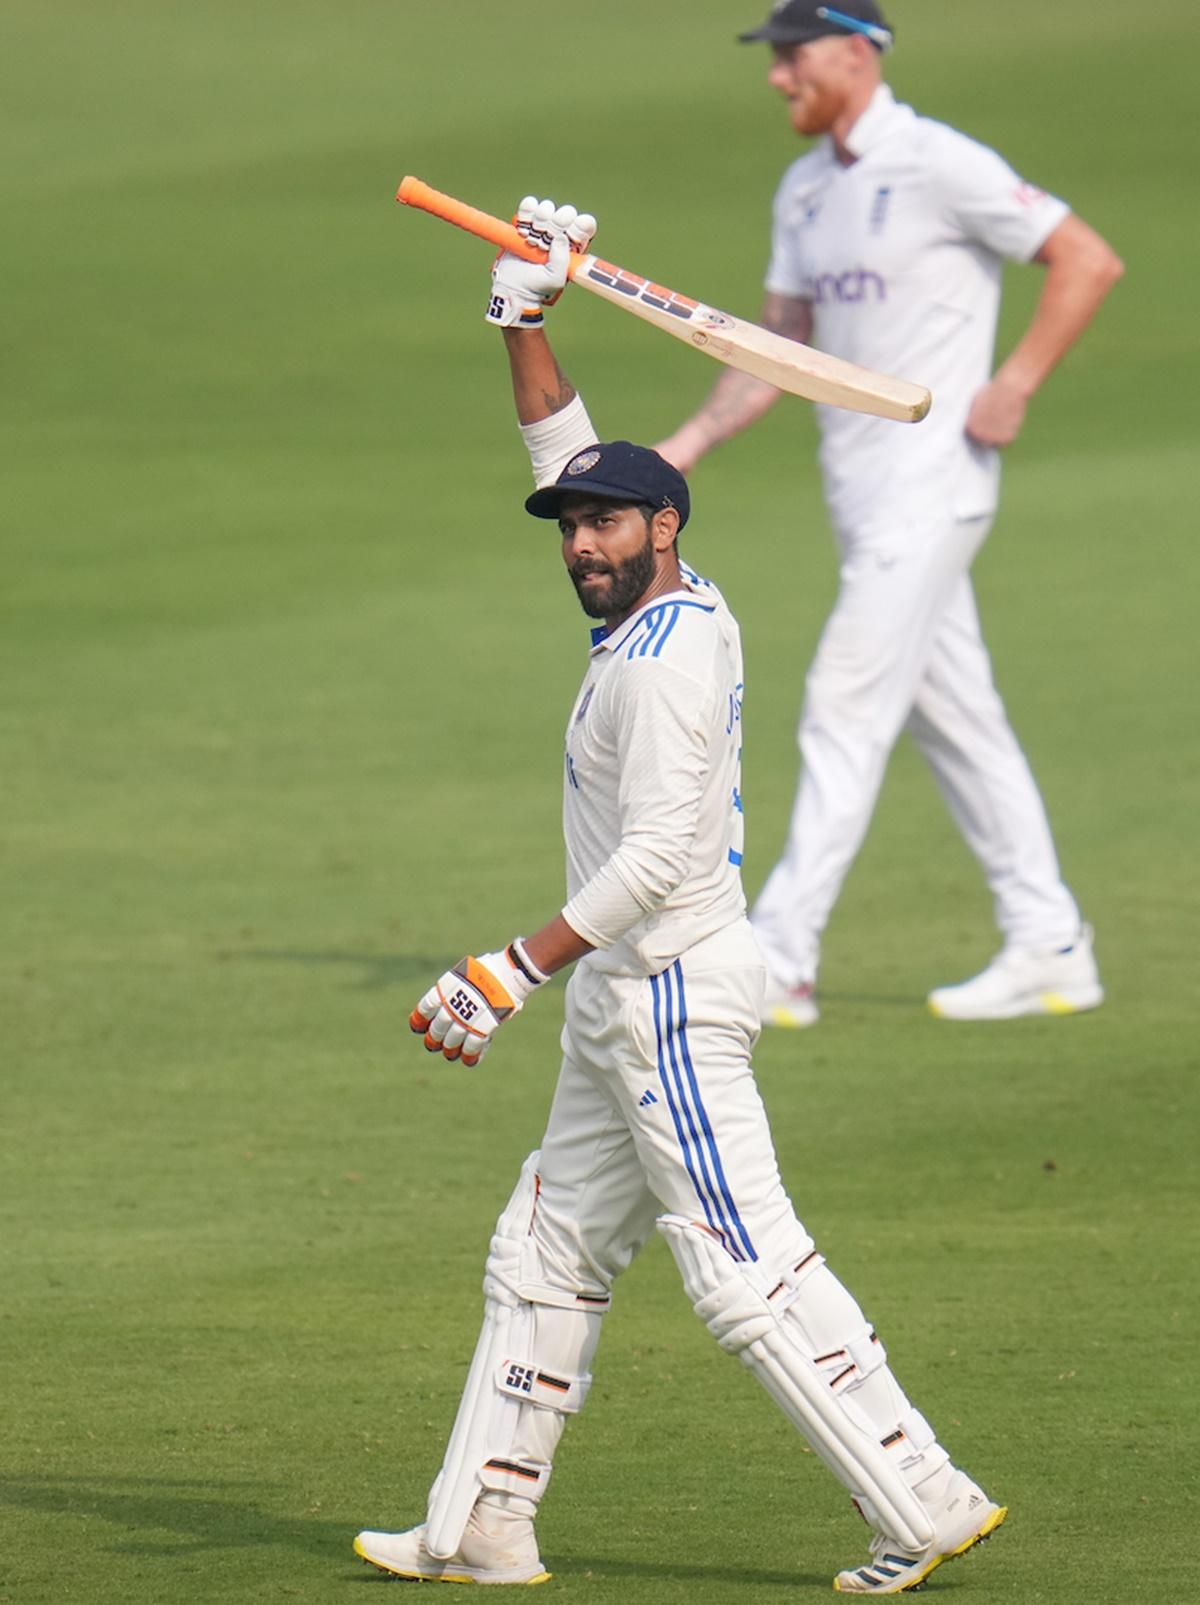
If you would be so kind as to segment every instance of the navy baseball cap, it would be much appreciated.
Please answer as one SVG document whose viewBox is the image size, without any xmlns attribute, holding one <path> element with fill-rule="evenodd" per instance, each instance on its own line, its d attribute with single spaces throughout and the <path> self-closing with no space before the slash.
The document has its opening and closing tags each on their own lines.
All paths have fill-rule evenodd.
<svg viewBox="0 0 1200 1605">
<path fill-rule="evenodd" d="M 773 44 L 800 44 L 831 35 L 861 33 L 881 52 L 891 48 L 894 33 L 873 0 L 839 0 L 836 5 L 821 4 L 814 0 L 778 0 L 762 27 L 738 35 L 739 42 L 766 41 Z"/>
<path fill-rule="evenodd" d="M 595 444 L 576 454 L 566 465 L 553 485 L 537 489 L 525 502 L 526 510 L 537 518 L 558 519 L 563 498 L 569 495 L 590 495 L 626 504 L 646 504 L 656 511 L 673 507 L 679 514 L 680 530 L 686 524 L 690 510 L 690 497 L 685 477 L 654 450 L 620 440 Z"/>
</svg>

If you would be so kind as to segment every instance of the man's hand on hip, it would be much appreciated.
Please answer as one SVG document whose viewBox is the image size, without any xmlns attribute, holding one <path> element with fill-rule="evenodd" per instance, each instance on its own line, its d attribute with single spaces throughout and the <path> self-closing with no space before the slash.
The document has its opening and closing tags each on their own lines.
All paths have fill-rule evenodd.
<svg viewBox="0 0 1200 1605">
<path fill-rule="evenodd" d="M 499 1027 L 518 1012 L 535 989 L 549 979 L 529 958 L 519 937 L 501 952 L 465 957 L 452 969 L 444 973 L 414 1008 L 409 1021 L 412 1032 L 423 1035 L 425 1049 L 470 1067 L 479 1063 Z"/>
<path fill-rule="evenodd" d="M 1024 422 L 1029 398 L 1024 391 L 998 374 L 976 394 L 971 404 L 965 426 L 966 435 L 977 444 L 988 447 L 1006 447 L 1016 439 Z"/>
<path fill-rule="evenodd" d="M 492 291 L 485 320 L 501 327 L 539 327 L 543 322 L 543 308 L 556 302 L 567 281 L 569 255 L 586 253 L 597 228 L 596 219 L 570 205 L 555 207 L 554 201 L 528 196 L 521 201 L 513 221 L 519 232 L 532 244 L 549 252 L 546 263 L 529 262 L 506 251 L 496 258 L 492 271 Z"/>
</svg>

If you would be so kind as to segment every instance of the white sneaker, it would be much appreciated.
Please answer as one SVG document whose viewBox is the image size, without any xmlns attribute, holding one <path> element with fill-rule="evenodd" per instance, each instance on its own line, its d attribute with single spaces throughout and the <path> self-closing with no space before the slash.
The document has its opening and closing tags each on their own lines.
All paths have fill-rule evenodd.
<svg viewBox="0 0 1200 1605">
<path fill-rule="evenodd" d="M 547 1581 L 550 1576 L 540 1562 L 532 1521 L 477 1506 L 470 1516 L 459 1550 L 449 1560 L 434 1558 L 424 1546 L 424 1525 L 399 1533 L 363 1531 L 354 1539 L 354 1553 L 383 1572 L 406 1579 L 483 1584 L 535 1584 Z"/>
<path fill-rule="evenodd" d="M 899 1548 L 886 1535 L 877 1534 L 870 1546 L 871 1560 L 860 1568 L 840 1572 L 834 1580 L 834 1589 L 838 1592 L 877 1595 L 893 1594 L 917 1589 L 941 1562 L 959 1556 L 990 1536 L 1006 1518 L 1008 1508 L 996 1506 L 962 1471 L 955 1471 L 944 1496 L 930 1512 L 935 1524 L 935 1538 L 925 1549 L 915 1552 Z"/>
<path fill-rule="evenodd" d="M 819 1010 L 815 998 L 815 990 L 813 982 L 805 982 L 795 987 L 787 987 L 768 976 L 762 1015 L 762 1024 L 789 1029 L 802 1029 L 814 1025 L 819 1019 Z"/>
<path fill-rule="evenodd" d="M 1000 1020 L 1030 1015 L 1064 1015 L 1094 1009 L 1105 1000 L 1093 952 L 1093 931 L 1086 925 L 1070 947 L 1052 951 L 1006 947 L 980 974 L 958 985 L 939 988 L 928 994 L 928 1009 L 939 1018 L 964 1021 Z"/>
</svg>

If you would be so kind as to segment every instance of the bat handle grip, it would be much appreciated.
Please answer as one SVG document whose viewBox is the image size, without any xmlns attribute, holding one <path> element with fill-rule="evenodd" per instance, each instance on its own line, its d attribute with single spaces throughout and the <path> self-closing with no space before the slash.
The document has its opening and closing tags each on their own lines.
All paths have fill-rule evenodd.
<svg viewBox="0 0 1200 1605">
<path fill-rule="evenodd" d="M 547 259 L 547 253 L 530 244 L 513 225 L 436 189 L 410 174 L 400 184 L 396 197 L 399 202 L 425 211 L 483 239 L 504 250 L 531 262 L 544 263 Z M 580 258 L 573 253 L 568 271 L 572 276 Z"/>
</svg>

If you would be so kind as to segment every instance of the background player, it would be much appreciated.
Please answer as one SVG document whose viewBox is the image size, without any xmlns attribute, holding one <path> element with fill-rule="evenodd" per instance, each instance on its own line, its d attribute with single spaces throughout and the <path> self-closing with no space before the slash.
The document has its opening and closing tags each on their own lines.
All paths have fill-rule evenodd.
<svg viewBox="0 0 1200 1605">
<path fill-rule="evenodd" d="M 1058 200 L 1023 182 L 996 153 L 896 102 L 881 80 L 881 59 L 892 33 L 873 0 L 849 0 L 837 9 L 802 0 L 787 0 L 742 41 L 765 40 L 774 54 L 767 82 L 786 99 L 795 132 L 821 141 L 788 169 L 777 192 L 763 323 L 861 364 L 919 379 L 936 398 L 930 416 L 915 429 L 819 406 L 825 497 L 841 555 L 839 593 L 810 670 L 799 731 L 802 768 L 787 844 L 751 915 L 770 970 L 766 1019 L 785 1025 L 812 1024 L 821 934 L 869 823 L 890 751 L 902 729 L 910 729 L 991 889 L 1005 947 L 980 976 L 930 993 L 932 1012 L 946 1018 L 987 1019 L 1093 1009 L 1103 998 L 1089 930 L 1062 878 L 1042 800 L 992 681 L 968 574 L 992 522 L 998 496 L 998 450 L 1016 438 L 1032 394 L 1087 326 L 1123 267 L 1106 243 Z M 759 419 L 779 393 L 746 375 L 726 371 L 699 412 L 658 448 L 685 473 L 714 446 Z M 1012 353 L 990 377 L 1004 258 L 1042 263 L 1047 275 L 1033 319 Z"/>
<path fill-rule="evenodd" d="M 851 1593 L 898 1593 L 993 1531 L 1006 1515 L 951 1460 L 889 1371 L 886 1352 L 852 1297 L 825 1266 L 785 1193 L 749 1055 L 758 1031 L 764 973 L 741 893 L 740 771 L 742 668 L 738 627 L 718 591 L 680 562 L 676 541 L 690 514 L 687 482 L 653 451 L 624 442 L 599 444 L 582 403 L 556 364 L 541 328 L 543 306 L 564 284 L 569 241 L 586 243 L 595 222 L 529 199 L 517 216 L 552 252 L 546 268 L 501 255 L 487 317 L 504 329 L 520 423 L 539 487 L 525 505 L 537 517 L 558 520 L 563 556 L 585 612 L 597 619 L 589 666 L 568 722 L 564 782 L 568 902 L 539 932 L 449 970 L 421 1000 L 412 1018 L 430 1051 L 477 1065 L 494 1034 L 554 972 L 578 960 L 566 994 L 563 1062 L 540 1152 L 530 1156 L 492 1240 L 485 1273 L 485 1320 L 425 1525 L 401 1533 L 360 1532 L 355 1551 L 383 1571 L 408 1578 L 523 1584 L 544 1579 L 533 1524 L 566 1416 L 582 1407 L 612 1283 L 657 1226 L 669 1243 L 697 1312 L 725 1350 L 737 1354 L 840 1479 L 875 1530 L 869 1563 L 838 1575 L 835 1587 Z"/>
</svg>

